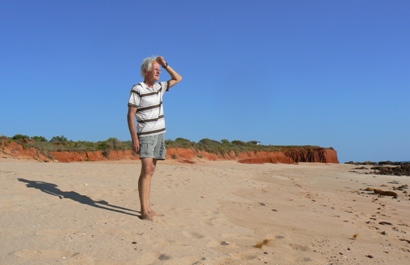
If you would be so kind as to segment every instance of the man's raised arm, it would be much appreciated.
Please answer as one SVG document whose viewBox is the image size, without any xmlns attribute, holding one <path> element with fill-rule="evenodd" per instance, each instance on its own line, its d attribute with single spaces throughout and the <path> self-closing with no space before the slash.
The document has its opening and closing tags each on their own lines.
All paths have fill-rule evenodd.
<svg viewBox="0 0 410 265">
<path fill-rule="evenodd" d="M 165 60 L 163 56 L 158 56 L 156 60 L 170 75 L 171 77 L 172 78 L 168 81 L 169 85 L 168 89 L 172 87 L 181 81 L 182 81 L 182 76 L 171 67 Z"/>
</svg>

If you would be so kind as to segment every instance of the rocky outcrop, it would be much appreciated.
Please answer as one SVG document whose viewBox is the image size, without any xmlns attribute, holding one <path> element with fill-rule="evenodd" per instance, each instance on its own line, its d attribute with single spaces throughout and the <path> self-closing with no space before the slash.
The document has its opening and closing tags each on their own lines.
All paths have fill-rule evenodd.
<svg viewBox="0 0 410 265">
<path fill-rule="evenodd" d="M 314 147 L 305 147 L 301 148 L 290 148 L 286 149 L 284 153 L 287 157 L 291 157 L 296 163 L 301 162 L 310 162 L 333 163 L 339 163 L 337 156 L 337 152 L 335 150 L 326 148 Z"/>
<path fill-rule="evenodd" d="M 302 162 L 309 162 L 332 163 L 339 163 L 337 156 L 337 152 L 333 149 L 316 147 L 293 147 L 291 148 L 287 148 L 283 151 L 273 152 L 269 152 L 261 156 L 262 155 L 257 153 L 258 157 L 246 159 L 239 160 L 239 162 L 244 163 L 283 163 L 290 164 Z"/>
<path fill-rule="evenodd" d="M 5 157 L 12 157 L 22 159 L 34 159 L 40 161 L 48 161 L 51 159 L 50 158 L 46 156 L 37 149 L 35 148 L 25 148 L 21 145 L 15 142 L 11 142 L 1 141 L 0 144 L 0 150 L 4 158 Z"/>
<path fill-rule="evenodd" d="M 406 176 L 410 176 L 410 163 L 402 163 L 398 165 L 388 166 L 383 166 L 385 165 L 380 166 L 376 166 L 371 168 L 371 169 L 375 170 L 374 174 L 387 175 Z"/>
<path fill-rule="evenodd" d="M 194 149 L 176 148 L 171 148 L 167 149 L 167 160 L 175 160 L 184 163 L 193 163 L 203 160 L 213 161 L 222 160 L 232 160 L 248 164 L 277 163 L 283 163 L 290 164 L 302 162 L 339 163 L 336 151 L 332 149 L 316 147 L 294 147 L 287 148 L 283 151 L 268 151 L 230 152 L 222 154 L 216 154 Z M 34 148 L 25 148 L 21 145 L 15 142 L 9 141 L 2 141 L 0 148 L 3 157 L 10 157 L 24 159 L 33 159 L 41 161 L 77 162 L 84 161 L 130 160 L 138 160 L 139 156 L 135 154 L 130 150 L 91 151 L 78 152 L 64 151 L 49 152 L 47 156 Z"/>
</svg>

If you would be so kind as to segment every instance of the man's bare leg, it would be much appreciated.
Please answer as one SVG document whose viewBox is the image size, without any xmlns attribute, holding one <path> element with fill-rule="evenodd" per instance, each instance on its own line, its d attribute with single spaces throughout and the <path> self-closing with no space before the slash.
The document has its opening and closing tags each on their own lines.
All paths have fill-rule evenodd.
<svg viewBox="0 0 410 265">
<path fill-rule="evenodd" d="M 153 173 L 152 171 L 151 181 L 149 182 L 148 195 L 148 204 L 147 202 L 148 208 L 148 213 L 152 216 L 162 216 L 162 215 L 155 212 L 151 207 L 150 199 L 152 180 L 153 175 L 155 171 L 157 163 L 157 159 L 153 159 L 152 161 L 154 166 Z"/>
<path fill-rule="evenodd" d="M 141 172 L 138 183 L 139 194 L 141 209 L 141 219 L 152 220 L 155 212 L 151 210 L 150 203 L 150 194 L 152 179 L 156 166 L 156 159 L 150 158 L 142 158 L 141 161 L 142 165 Z"/>
</svg>

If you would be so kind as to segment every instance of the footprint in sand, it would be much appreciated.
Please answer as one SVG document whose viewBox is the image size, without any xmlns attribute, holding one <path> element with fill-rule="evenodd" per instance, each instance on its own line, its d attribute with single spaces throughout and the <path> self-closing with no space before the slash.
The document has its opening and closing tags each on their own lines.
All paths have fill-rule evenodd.
<svg viewBox="0 0 410 265">
<path fill-rule="evenodd" d="M 182 234 L 189 238 L 201 239 L 204 238 L 204 235 L 201 234 L 196 232 L 183 231 Z"/>
</svg>

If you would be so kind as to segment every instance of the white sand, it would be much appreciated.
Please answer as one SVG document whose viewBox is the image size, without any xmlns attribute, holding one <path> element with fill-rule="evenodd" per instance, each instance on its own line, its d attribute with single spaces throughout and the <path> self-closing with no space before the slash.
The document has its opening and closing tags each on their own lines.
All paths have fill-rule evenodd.
<svg viewBox="0 0 410 265">
<path fill-rule="evenodd" d="M 168 265 L 199 264 L 410 264 L 410 199 L 405 192 L 397 190 L 398 198 L 380 197 L 359 190 L 369 187 L 390 190 L 404 184 L 410 185 L 410 177 L 384 176 L 351 172 L 355 166 L 351 165 L 308 163 L 296 165 L 275 164 L 247 165 L 231 161 L 217 162 L 199 162 L 195 164 L 179 164 L 171 161 L 159 163 L 153 182 L 152 197 L 153 208 L 166 216 L 155 218 L 154 222 L 139 220 L 137 183 L 140 167 L 139 162 L 119 162 L 45 163 L 2 158 L 0 162 L 0 226 L 0 264 L 164 264 Z M 254 247 L 265 240 L 260 248 Z"/>
</svg>

